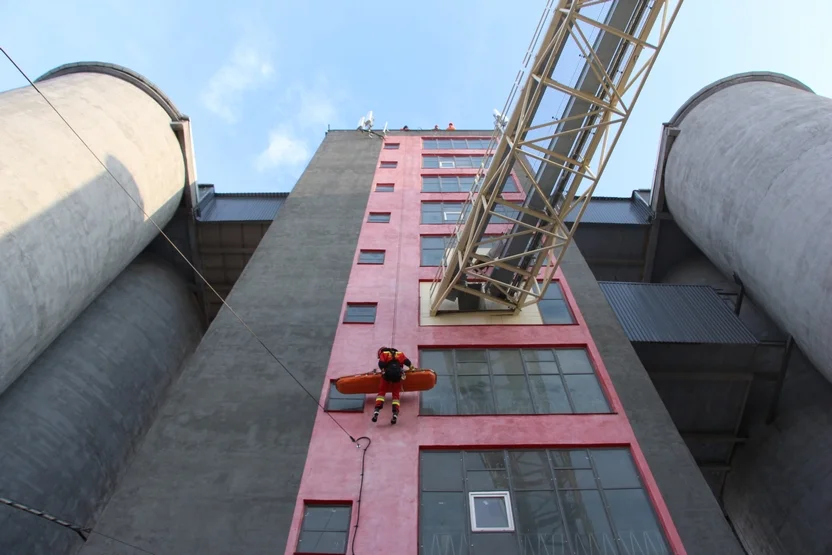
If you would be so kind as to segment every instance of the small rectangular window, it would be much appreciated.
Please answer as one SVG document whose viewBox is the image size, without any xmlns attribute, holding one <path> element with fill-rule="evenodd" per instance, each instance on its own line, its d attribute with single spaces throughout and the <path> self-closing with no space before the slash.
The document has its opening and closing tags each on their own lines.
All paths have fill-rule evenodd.
<svg viewBox="0 0 832 555">
<path fill-rule="evenodd" d="M 351 516 L 351 506 L 347 504 L 305 504 L 303 518 L 296 553 L 301 554 L 346 554 Z"/>
<path fill-rule="evenodd" d="M 469 492 L 469 503 L 471 527 L 471 532 L 509 532 L 514 531 L 514 523 L 509 491 L 490 491 L 486 492 Z"/>
<path fill-rule="evenodd" d="M 455 164 L 453 159 L 445 160 L 440 159 L 439 163 L 439 167 L 442 168 L 454 168 Z"/>
<path fill-rule="evenodd" d="M 394 190 L 394 184 L 390 183 L 380 183 L 376 185 L 375 191 L 378 192 L 393 192 Z"/>
<path fill-rule="evenodd" d="M 369 213 L 367 221 L 371 223 L 389 223 L 391 215 L 390 213 Z"/>
<path fill-rule="evenodd" d="M 384 264 L 385 256 L 385 250 L 360 250 L 358 262 L 360 264 Z"/>
<path fill-rule="evenodd" d="M 383 168 L 389 169 L 396 168 L 397 166 L 397 161 L 383 161 L 380 163 L 380 167 Z"/>
<path fill-rule="evenodd" d="M 335 386 L 334 380 L 330 385 L 325 408 L 327 411 L 346 412 L 363 412 L 365 404 L 365 395 L 361 394 L 343 394 L 339 392 Z"/>
<path fill-rule="evenodd" d="M 374 323 L 376 314 L 377 305 L 374 303 L 348 303 L 345 314 L 344 321 L 346 323 Z"/>
<path fill-rule="evenodd" d="M 385 143 L 384 145 L 384 149 L 392 150 L 399 149 L 400 145 L 400 143 Z"/>
</svg>

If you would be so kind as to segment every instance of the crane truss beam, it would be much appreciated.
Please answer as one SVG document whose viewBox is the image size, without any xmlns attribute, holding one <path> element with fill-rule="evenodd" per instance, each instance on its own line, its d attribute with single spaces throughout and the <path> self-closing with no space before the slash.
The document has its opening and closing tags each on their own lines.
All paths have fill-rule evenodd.
<svg viewBox="0 0 832 555">
<path fill-rule="evenodd" d="M 681 6 L 683 0 L 559 0 L 555 9 L 550 0 L 525 59 L 528 69 L 535 43 L 540 44 L 519 98 L 514 102 L 524 70 L 520 72 L 502 114 L 506 114 L 513 104 L 512 115 L 503 129 L 498 122 L 487 152 L 431 288 L 431 315 L 436 315 L 444 301 L 471 294 L 515 312 L 541 299 L 555 274 L 615 146 L 629 118 Z M 550 89 L 566 97 L 566 106 L 560 118 L 534 123 L 543 96 Z M 585 62 L 576 84 L 554 77 L 563 71 L 561 55 L 567 45 L 577 48 Z M 530 182 L 524 204 L 501 199 L 502 189 L 512 169 Z M 514 224 L 511 233 L 496 237 L 486 235 L 486 228 L 493 215 Z M 607 4 L 606 18 L 585 15 L 582 10 Z M 495 210 L 502 205 L 516 212 L 516 218 Z M 552 16 L 542 41 L 537 41 L 546 19 Z M 564 222 L 571 213 L 574 221 L 571 227 Z M 598 36 L 594 43 L 586 36 L 592 32 Z"/>
</svg>

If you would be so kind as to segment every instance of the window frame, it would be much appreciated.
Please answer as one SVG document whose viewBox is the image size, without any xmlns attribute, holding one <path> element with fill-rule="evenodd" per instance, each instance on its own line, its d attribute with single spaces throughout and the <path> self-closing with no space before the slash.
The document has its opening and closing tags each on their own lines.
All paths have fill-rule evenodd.
<svg viewBox="0 0 832 555">
<path fill-rule="evenodd" d="M 481 182 L 476 184 L 476 175 L 471 174 L 451 175 L 438 175 L 426 173 L 421 175 L 420 192 L 426 194 L 468 194 L 473 190 L 478 192 L 481 186 Z M 503 189 L 503 194 L 518 194 L 522 192 L 514 175 L 510 174 L 506 180 L 506 184 Z M 425 191 L 425 179 L 438 179 L 438 191 Z M 470 186 L 461 184 L 463 179 L 468 180 L 472 180 Z M 450 182 L 456 180 L 456 187 L 452 190 L 450 189 L 454 186 Z M 444 186 L 448 190 L 443 190 Z"/>
<path fill-rule="evenodd" d="M 337 531 L 345 533 L 344 546 L 344 552 L 332 555 L 346 555 L 349 549 L 352 524 L 352 516 L 353 503 L 349 501 L 326 501 L 304 500 L 303 511 L 302 515 L 294 552 L 297 555 L 320 555 L 321 551 L 303 551 L 300 545 L 304 531 L 315 532 L 325 532 L 318 530 L 307 530 L 303 527 L 306 520 L 306 513 L 309 508 L 346 508 L 348 512 L 348 523 L 346 531 Z"/>
<path fill-rule="evenodd" d="M 388 150 L 398 150 L 400 147 L 400 143 L 396 142 L 397 143 L 384 143 L 383 149 Z"/>
<path fill-rule="evenodd" d="M 432 268 L 433 267 L 439 267 L 442 261 L 442 257 L 447 250 L 448 240 L 452 238 L 452 235 L 420 235 L 420 252 L 419 250 L 420 258 L 420 267 Z M 424 264 L 424 255 L 425 249 L 423 243 L 425 238 L 442 238 L 444 246 L 441 252 L 443 253 L 440 257 L 439 264 L 430 264 L 428 265 Z M 439 249 L 427 249 L 430 251 L 436 251 Z"/>
<path fill-rule="evenodd" d="M 491 137 L 473 137 L 461 138 L 455 137 L 451 138 L 429 137 L 422 137 L 422 150 L 486 150 L 491 141 Z M 441 141 L 446 141 L 450 142 L 450 146 L 446 147 L 439 146 Z M 464 142 L 465 146 L 458 146 L 453 143 L 459 143 Z M 479 146 L 471 146 L 475 144 Z"/>
<path fill-rule="evenodd" d="M 377 317 L 378 302 L 346 302 L 342 323 L 347 324 L 374 325 Z M 350 308 L 354 307 L 373 307 L 373 312 L 372 321 L 361 321 L 349 320 Z"/>
<path fill-rule="evenodd" d="M 381 169 L 396 169 L 397 167 L 398 161 L 381 161 L 379 167 Z"/>
<path fill-rule="evenodd" d="M 515 528 L 510 491 L 500 490 L 502 491 L 486 491 L 468 492 L 469 516 L 469 520 L 471 532 L 475 533 L 514 532 Z M 476 512 L 474 501 L 477 498 L 502 498 L 506 509 L 508 526 L 503 528 L 489 527 L 481 527 L 477 525 Z"/>
<path fill-rule="evenodd" d="M 359 249 L 359 255 L 357 260 L 357 264 L 362 265 L 384 265 L 386 258 L 386 251 L 377 249 Z M 362 261 L 362 254 L 381 254 L 381 262 L 374 262 Z"/>
<path fill-rule="evenodd" d="M 543 297 L 539 299 L 537 303 L 543 325 L 562 326 L 577 325 L 578 323 L 574 312 L 562 286 L 560 279 L 552 279 L 550 282 L 546 292 Z M 546 322 L 546 321 L 543 311 L 540 307 L 540 303 L 562 303 L 568 313 L 570 320 L 569 322 Z M 556 287 L 560 294 L 560 298 L 547 298 L 548 293 L 554 287 Z"/>
<path fill-rule="evenodd" d="M 395 183 L 377 183 L 374 190 L 376 192 L 382 193 L 386 193 L 390 192 L 391 193 L 395 191 Z"/>
<path fill-rule="evenodd" d="M 477 154 L 460 154 L 446 155 L 428 154 L 422 156 L 421 169 L 454 169 L 477 170 L 484 164 L 487 169 L 493 161 L 493 154 L 488 156 Z M 426 165 L 426 160 L 436 158 L 436 165 Z M 460 164 L 462 159 L 471 159 L 470 165 Z M 453 164 L 449 166 L 442 166 L 443 162 Z M 474 159 L 478 159 L 477 164 L 474 163 Z"/>
<path fill-rule="evenodd" d="M 391 212 L 369 212 L 366 222 L 369 223 L 390 223 L 391 219 Z M 372 220 L 373 216 L 386 216 L 386 220 L 382 221 Z"/>
<path fill-rule="evenodd" d="M 462 212 L 466 212 L 465 218 L 462 223 L 467 222 L 467 218 L 471 210 L 471 205 L 468 205 L 466 210 L 467 201 L 433 200 L 425 200 L 420 203 L 420 225 L 455 225 L 459 220 L 459 216 Z M 504 220 L 499 214 L 505 212 L 502 216 L 511 217 L 519 219 L 520 213 L 507 205 L 494 203 L 494 211 L 498 214 L 490 214 L 487 226 L 498 225 L 514 225 L 514 223 L 508 220 Z M 426 212 L 424 208 L 427 205 L 439 206 L 439 210 L 433 211 L 433 213 L 443 213 L 442 222 L 424 222 Z M 452 220 L 447 220 L 444 215 L 449 212 L 458 214 L 458 216 Z"/>
</svg>

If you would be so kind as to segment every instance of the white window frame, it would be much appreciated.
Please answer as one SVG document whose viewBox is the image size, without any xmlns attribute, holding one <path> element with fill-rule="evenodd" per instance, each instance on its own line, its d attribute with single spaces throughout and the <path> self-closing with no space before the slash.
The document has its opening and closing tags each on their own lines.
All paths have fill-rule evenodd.
<svg viewBox="0 0 832 555">
<path fill-rule="evenodd" d="M 439 162 L 439 168 L 442 169 L 451 169 L 455 168 L 455 162 L 453 159 L 447 160 L 442 160 L 440 157 Z"/>
<path fill-rule="evenodd" d="M 480 491 L 478 492 L 469 492 L 469 507 L 471 530 L 473 532 L 513 532 L 515 528 L 510 496 L 510 491 Z M 502 498 L 505 504 L 507 513 L 508 527 L 502 528 L 481 527 L 477 526 L 474 500 L 477 498 L 485 498 Z"/>
<path fill-rule="evenodd" d="M 450 223 L 455 223 L 458 221 L 462 211 L 443 211 L 443 222 L 447 224 Z"/>
</svg>

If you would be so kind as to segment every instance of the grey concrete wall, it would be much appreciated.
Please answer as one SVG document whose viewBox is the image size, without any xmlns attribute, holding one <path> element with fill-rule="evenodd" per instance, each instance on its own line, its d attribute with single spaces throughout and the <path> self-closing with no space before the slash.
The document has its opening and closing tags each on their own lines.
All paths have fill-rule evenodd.
<svg viewBox="0 0 832 555">
<path fill-rule="evenodd" d="M 183 281 L 168 264 L 144 256 L 132 264 L 75 320 L 0 398 L 0 495 L 86 527 L 93 524 L 151 423 L 184 359 L 197 347 L 201 333 L 196 302 Z M 0 504 L 0 554 L 61 555 L 76 552 L 83 542 L 74 532 L 40 518 Z"/>
<path fill-rule="evenodd" d="M 653 475 L 657 482 L 688 555 L 742 555 L 743 551 L 735 537 L 707 483 L 702 475 L 642 364 L 578 249 L 573 244 L 567 251 L 561 267 L 600 353 Z"/>
<path fill-rule="evenodd" d="M 777 418 L 771 426 L 760 425 L 751 432 L 749 441 L 737 450 L 724 492 L 724 503 L 740 538 L 751 555 L 827 555 L 832 552 L 832 416 L 832 385 L 817 371 L 800 351 L 796 351 L 791 360 L 779 405 Z"/>
<path fill-rule="evenodd" d="M 0 258 L 3 262 L 3 277 L 0 281 L 0 393 L 14 381 L 26 368 L 150 242 L 158 231 L 34 89 L 28 87 L 0 93 L 0 199 Z M 163 227 L 174 214 L 184 188 L 185 168 L 181 147 L 170 125 L 172 119 L 157 101 L 138 87 L 110 75 L 87 73 L 60 76 L 40 83 L 39 88 L 150 215 Z"/>
<path fill-rule="evenodd" d="M 157 555 L 214 554 L 274 555 L 285 548 L 317 407 L 309 397 L 264 350 L 226 307 L 216 317 L 147 437 L 142 449 L 98 522 L 96 530 L 134 544 Z M 353 132 L 329 132 L 227 299 L 229 303 L 316 398 L 321 390 L 382 142 Z M 136 551 L 93 534 L 81 555 L 135 555 Z"/>
<path fill-rule="evenodd" d="M 819 370 L 832 380 L 832 345 L 828 331 L 832 326 L 832 235 L 829 231 L 829 217 L 832 212 L 832 197 L 829 193 L 829 176 L 832 171 L 832 99 L 817 96 L 800 88 L 770 81 L 726 81 L 704 95 L 672 124 L 681 130 L 667 157 L 664 186 L 668 206 L 679 226 L 725 275 L 738 274 L 757 303 L 786 331 L 792 334 L 800 347 Z"/>
<path fill-rule="evenodd" d="M 829 522 L 832 511 L 832 386 L 811 364 L 798 348 L 791 357 L 779 404 L 778 416 L 773 425 L 764 425 L 772 397 L 773 383 L 757 384 L 749 397 L 749 403 L 760 406 L 747 409 L 746 425 L 749 440 L 737 449 L 723 493 L 725 507 L 743 544 L 750 555 L 826 555 L 832 551 L 832 527 Z M 693 283 L 728 289 L 737 287 L 705 258 L 696 257 L 679 264 L 667 274 L 667 281 L 674 283 Z M 783 340 L 783 333 L 774 326 L 766 313 L 755 306 L 752 299 L 746 298 L 743 302 L 740 317 L 760 339 Z M 774 361 L 762 360 L 755 365 L 757 371 L 779 364 L 782 349 L 778 349 Z"/>
</svg>

